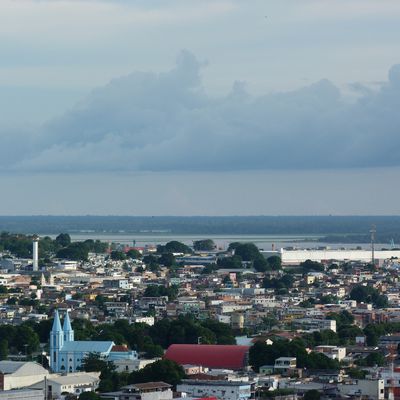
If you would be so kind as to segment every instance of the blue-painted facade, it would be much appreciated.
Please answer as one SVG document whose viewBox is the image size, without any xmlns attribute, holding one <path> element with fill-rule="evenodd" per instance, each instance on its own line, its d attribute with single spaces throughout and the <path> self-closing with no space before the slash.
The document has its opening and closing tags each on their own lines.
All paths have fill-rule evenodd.
<svg viewBox="0 0 400 400">
<path fill-rule="evenodd" d="M 74 332 L 72 328 L 68 312 L 65 314 L 63 326 L 61 326 L 60 317 L 57 309 L 55 312 L 53 325 L 50 335 L 50 366 L 52 371 L 62 373 L 76 372 L 80 367 L 84 358 L 90 353 L 98 353 L 101 357 L 110 361 L 118 359 L 138 359 L 136 351 L 112 351 L 114 344 L 112 341 L 74 341 Z"/>
</svg>

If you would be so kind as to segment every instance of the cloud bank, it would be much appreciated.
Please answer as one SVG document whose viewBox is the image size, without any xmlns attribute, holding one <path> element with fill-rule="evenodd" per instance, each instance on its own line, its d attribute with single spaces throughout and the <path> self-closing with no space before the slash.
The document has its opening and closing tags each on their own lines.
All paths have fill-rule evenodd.
<svg viewBox="0 0 400 400">
<path fill-rule="evenodd" d="M 0 164 L 1 170 L 24 171 L 148 171 L 195 170 L 202 171 L 264 169 L 304 169 L 400 166 L 400 114 L 397 109 L 400 102 L 400 65 L 393 66 L 389 71 L 388 80 L 376 91 L 365 90 L 356 84 L 361 97 L 351 103 L 345 100 L 337 87 L 328 80 L 322 80 L 298 90 L 255 97 L 247 93 L 243 83 L 235 82 L 229 94 L 219 98 L 209 97 L 202 86 L 201 69 L 205 66 L 189 51 L 183 51 L 178 55 L 175 67 L 166 73 L 137 72 L 114 80 L 105 86 L 96 89 L 78 105 L 63 115 L 50 121 L 37 131 L 7 130 L 1 133 Z"/>
</svg>

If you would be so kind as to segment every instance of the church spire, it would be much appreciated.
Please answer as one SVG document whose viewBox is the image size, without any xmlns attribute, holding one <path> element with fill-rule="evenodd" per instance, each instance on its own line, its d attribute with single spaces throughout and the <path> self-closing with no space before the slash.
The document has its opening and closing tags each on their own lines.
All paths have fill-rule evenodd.
<svg viewBox="0 0 400 400">
<path fill-rule="evenodd" d="M 60 319 L 59 314 L 57 309 L 56 308 L 54 315 L 54 320 L 52 328 L 52 331 L 53 333 L 60 332 L 62 331 Z"/>
<path fill-rule="evenodd" d="M 51 332 L 50 333 L 50 365 L 53 372 L 58 372 L 60 369 L 59 350 L 63 347 L 64 341 L 63 333 L 60 320 L 59 314 L 57 308 L 54 313 L 54 320 Z"/>
<path fill-rule="evenodd" d="M 74 341 L 74 332 L 72 328 L 70 320 L 68 310 L 65 314 L 63 325 L 64 339 L 66 341 Z"/>
</svg>

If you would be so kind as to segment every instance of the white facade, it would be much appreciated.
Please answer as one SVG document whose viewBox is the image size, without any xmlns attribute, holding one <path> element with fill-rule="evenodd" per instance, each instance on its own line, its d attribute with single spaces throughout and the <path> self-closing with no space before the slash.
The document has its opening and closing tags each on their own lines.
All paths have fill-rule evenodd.
<svg viewBox="0 0 400 400">
<path fill-rule="evenodd" d="M 2 377 L 0 386 L 0 390 L 8 390 L 24 388 L 34 384 L 42 380 L 49 374 L 47 370 L 43 368 L 40 364 L 33 362 L 11 361 L 0 361 L 0 369 Z"/>
<path fill-rule="evenodd" d="M 339 384 L 338 389 L 341 395 L 348 395 L 367 396 L 373 400 L 384 400 L 384 380 L 382 379 L 369 380 L 365 379 L 358 379 L 355 383 L 351 384 Z"/>
<path fill-rule="evenodd" d="M 304 330 L 315 331 L 327 330 L 331 330 L 336 333 L 336 321 L 334 320 L 329 320 L 313 318 L 301 318 L 299 319 L 295 319 L 293 322 L 297 325 L 301 326 Z"/>
<path fill-rule="evenodd" d="M 36 390 L 22 389 L 23 390 L 4 391 L 0 391 L 0 400 L 45 400 L 45 398 L 44 391 L 40 390 Z"/>
<path fill-rule="evenodd" d="M 61 396 L 62 393 L 70 393 L 78 396 L 82 393 L 88 391 L 95 391 L 98 387 L 100 380 L 100 372 L 79 372 L 65 375 L 55 374 L 50 374 L 44 382 L 44 380 L 37 384 L 32 386 L 34 388 L 39 388 L 47 391 L 48 396 L 57 397 Z"/>
<path fill-rule="evenodd" d="M 336 250 L 332 249 L 318 250 L 308 250 L 304 249 L 294 250 L 289 250 L 281 249 L 280 254 L 282 260 L 282 264 L 287 265 L 295 265 L 308 260 L 319 262 L 334 260 L 341 261 L 354 261 L 371 262 L 372 258 L 371 250 Z M 380 261 L 379 260 L 383 261 L 391 258 L 400 258 L 400 250 L 376 250 L 374 255 L 375 260 Z"/>
<path fill-rule="evenodd" d="M 321 353 L 332 359 L 336 359 L 336 360 L 340 361 L 346 357 L 346 349 L 345 347 L 341 347 L 329 345 L 321 345 L 315 347 L 314 351 Z"/>
<path fill-rule="evenodd" d="M 150 326 L 153 326 L 155 322 L 155 321 L 154 317 L 136 317 L 134 321 L 136 323 L 142 323 L 146 324 Z"/>
<path fill-rule="evenodd" d="M 250 399 L 252 396 L 254 386 L 252 382 L 226 381 L 211 381 L 189 380 L 183 380 L 182 383 L 177 385 L 177 391 L 180 392 L 185 393 L 189 396 L 196 397 L 215 397 L 221 400 L 233 400 Z"/>
</svg>

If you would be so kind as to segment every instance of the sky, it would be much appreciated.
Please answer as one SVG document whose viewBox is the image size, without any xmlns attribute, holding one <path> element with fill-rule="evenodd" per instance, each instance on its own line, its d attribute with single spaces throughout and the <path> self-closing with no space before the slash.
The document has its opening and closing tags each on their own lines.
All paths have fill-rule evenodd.
<svg viewBox="0 0 400 400">
<path fill-rule="evenodd" d="M 400 141 L 400 2 L 396 0 L 254 0 L 246 2 L 235 0 L 1 0 L 0 10 L 0 215 L 322 215 L 399 215 Z"/>
</svg>

